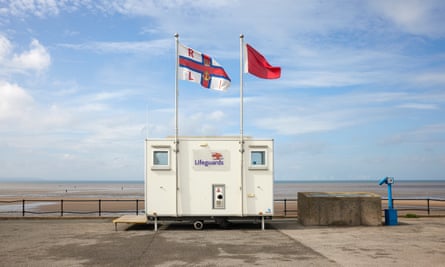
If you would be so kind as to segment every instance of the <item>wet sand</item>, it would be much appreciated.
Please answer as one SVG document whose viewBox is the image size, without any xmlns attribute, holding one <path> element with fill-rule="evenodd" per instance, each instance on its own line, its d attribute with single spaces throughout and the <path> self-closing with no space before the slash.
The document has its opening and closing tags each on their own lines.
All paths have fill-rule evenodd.
<svg viewBox="0 0 445 267">
<path fill-rule="evenodd" d="M 100 211 L 100 216 L 111 216 L 119 214 L 134 214 L 144 211 L 144 192 L 143 183 L 85 183 L 79 182 L 67 183 L 63 182 L 57 183 L 0 183 L 0 216 L 22 216 L 23 200 L 25 200 L 25 216 L 61 216 L 98 216 Z M 386 187 L 380 187 L 373 183 L 356 183 L 352 182 L 330 183 L 312 183 L 304 182 L 300 183 L 275 183 L 275 203 L 274 207 L 276 216 L 297 216 L 296 192 L 301 191 L 336 192 L 352 192 L 365 191 L 379 194 L 386 191 Z M 427 195 L 440 196 L 445 193 L 444 182 L 439 181 L 435 183 L 401 183 L 394 186 L 399 188 L 395 190 L 395 198 L 408 198 L 404 200 L 394 200 L 394 208 L 398 209 L 399 217 L 409 213 L 423 216 L 428 214 L 427 210 L 428 204 L 427 200 L 414 199 L 418 197 L 427 197 Z M 445 201 L 437 201 L 431 200 L 429 204 L 430 208 L 430 215 L 440 215 L 445 216 Z M 387 208 L 387 201 L 382 199 L 382 209 Z M 284 213 L 285 205 L 287 211 Z M 283 199 L 287 199 L 286 204 Z M 384 198 L 386 195 L 381 194 Z"/>
<path fill-rule="evenodd" d="M 118 216 L 121 214 L 135 214 L 138 208 L 138 214 L 144 213 L 144 203 L 143 198 L 137 199 L 107 199 L 99 199 L 66 198 L 62 199 L 56 198 L 43 198 L 39 199 L 35 198 L 31 200 L 25 200 L 25 216 Z M 427 200 L 394 200 L 394 208 L 398 210 L 398 215 L 403 216 L 410 214 L 420 216 L 426 216 L 430 215 L 437 216 L 445 216 L 445 201 L 430 201 L 430 214 L 427 212 Z M 8 200 L 14 202 L 9 202 L 4 199 L 0 199 L 0 216 L 22 216 L 23 200 Z M 297 200 L 286 201 L 286 208 L 284 202 L 278 201 L 274 202 L 274 216 L 281 217 L 297 217 Z M 387 201 L 382 199 L 382 209 L 387 208 Z"/>
</svg>

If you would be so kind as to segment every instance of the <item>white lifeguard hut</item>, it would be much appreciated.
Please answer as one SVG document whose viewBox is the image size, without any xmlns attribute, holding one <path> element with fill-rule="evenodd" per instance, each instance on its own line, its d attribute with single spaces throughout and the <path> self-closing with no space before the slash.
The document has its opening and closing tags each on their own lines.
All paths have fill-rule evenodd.
<svg viewBox="0 0 445 267">
<path fill-rule="evenodd" d="M 241 151 L 239 137 L 180 137 L 176 142 L 174 137 L 162 139 L 147 139 L 145 143 L 145 211 L 148 218 L 155 221 L 155 229 L 158 220 L 187 220 L 192 221 L 195 229 L 202 229 L 206 220 L 214 220 L 218 223 L 223 224 L 232 219 L 238 219 L 261 220 L 264 230 L 264 219 L 273 216 L 273 182 L 274 178 L 273 157 L 273 139 L 260 139 L 244 138 L 244 151 Z"/>
</svg>

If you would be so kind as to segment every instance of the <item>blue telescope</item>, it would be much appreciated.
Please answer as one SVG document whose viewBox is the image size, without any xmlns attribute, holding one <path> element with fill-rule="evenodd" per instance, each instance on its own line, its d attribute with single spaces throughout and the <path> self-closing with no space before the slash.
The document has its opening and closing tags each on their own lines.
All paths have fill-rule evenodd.
<svg viewBox="0 0 445 267">
<path fill-rule="evenodd" d="M 392 189 L 392 185 L 394 182 L 394 178 L 392 177 L 385 177 L 381 179 L 380 178 L 379 184 L 380 186 L 384 184 L 387 184 L 388 186 L 388 209 L 393 209 Z"/>
<path fill-rule="evenodd" d="M 392 177 L 385 177 L 379 180 L 379 185 L 387 184 L 388 188 L 388 209 L 385 209 L 385 224 L 388 225 L 397 225 L 397 210 L 393 209 L 392 185 L 393 183 L 394 185 L 394 178 Z"/>
</svg>

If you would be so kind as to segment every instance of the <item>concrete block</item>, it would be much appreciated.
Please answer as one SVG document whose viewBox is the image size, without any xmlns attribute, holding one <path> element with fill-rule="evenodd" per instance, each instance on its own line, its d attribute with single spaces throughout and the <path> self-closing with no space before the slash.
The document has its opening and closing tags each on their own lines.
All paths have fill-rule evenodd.
<svg viewBox="0 0 445 267">
<path fill-rule="evenodd" d="M 381 196 L 373 193 L 361 192 L 298 192 L 298 215 L 300 222 L 304 225 L 346 225 L 350 226 L 361 225 L 366 225 L 377 226 L 382 224 L 381 211 Z"/>
</svg>

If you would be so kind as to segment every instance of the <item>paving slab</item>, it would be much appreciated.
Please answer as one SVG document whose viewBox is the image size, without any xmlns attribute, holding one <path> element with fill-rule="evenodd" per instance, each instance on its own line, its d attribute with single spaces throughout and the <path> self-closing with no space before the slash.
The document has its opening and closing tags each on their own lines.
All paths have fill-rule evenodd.
<svg viewBox="0 0 445 267">
<path fill-rule="evenodd" d="M 283 233 L 298 241 L 329 259 L 343 266 L 445 266 L 445 218 L 399 218 L 399 225 L 393 226 L 356 226 L 352 227 L 318 226 L 302 226 L 295 228 L 285 224 L 278 228 Z"/>
<path fill-rule="evenodd" d="M 204 230 L 200 231 L 194 230 L 190 223 L 161 224 L 158 232 L 153 232 L 153 226 L 137 224 L 126 228 L 119 226 L 119 231 L 115 232 L 112 220 L 70 220 L 0 220 L 0 266 L 179 266 L 183 265 L 192 266 L 275 266 L 294 266 L 297 262 L 304 266 L 339 266 L 339 265 L 276 229 L 261 231 L 259 224 L 245 223 L 236 224 L 229 229 L 221 229 L 217 224 L 207 224 Z"/>
</svg>

